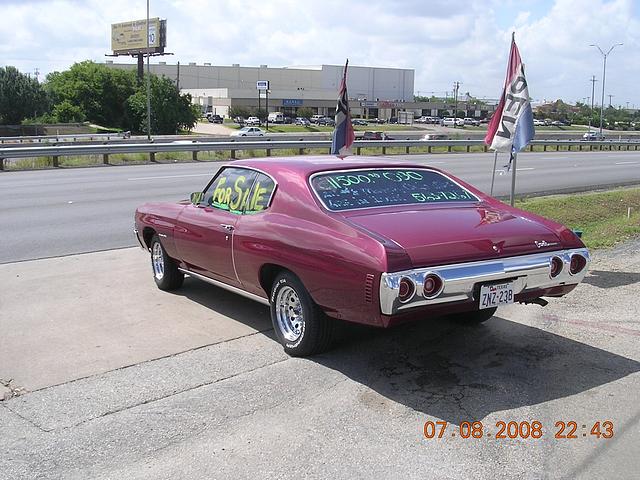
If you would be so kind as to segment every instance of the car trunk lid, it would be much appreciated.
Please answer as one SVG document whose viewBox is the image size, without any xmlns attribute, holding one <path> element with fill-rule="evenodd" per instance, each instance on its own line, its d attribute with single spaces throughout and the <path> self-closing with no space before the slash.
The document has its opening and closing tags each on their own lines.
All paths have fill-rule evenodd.
<svg viewBox="0 0 640 480">
<path fill-rule="evenodd" d="M 512 213 L 485 206 L 456 206 L 437 206 L 422 209 L 377 211 L 373 212 L 359 211 L 344 212 L 347 221 L 370 234 L 381 236 L 396 243 L 406 251 L 415 267 L 428 266 L 505 257 L 558 249 L 560 245 L 560 240 L 553 231 L 540 223 Z"/>
</svg>

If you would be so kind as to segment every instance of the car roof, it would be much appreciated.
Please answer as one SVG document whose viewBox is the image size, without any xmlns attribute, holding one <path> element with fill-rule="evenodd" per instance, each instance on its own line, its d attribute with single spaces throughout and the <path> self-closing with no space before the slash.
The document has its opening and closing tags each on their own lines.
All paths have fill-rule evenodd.
<svg viewBox="0 0 640 480">
<path fill-rule="evenodd" d="M 344 159 L 331 155 L 324 156 L 309 156 L 277 157 L 237 160 L 229 163 L 228 166 L 239 167 L 251 167 L 272 175 L 278 176 L 285 173 L 290 175 L 292 172 L 304 177 L 316 172 L 334 170 L 343 170 L 365 168 L 396 168 L 400 167 L 423 168 L 440 171 L 432 167 L 405 161 L 386 158 L 362 156 L 348 157 Z"/>
</svg>

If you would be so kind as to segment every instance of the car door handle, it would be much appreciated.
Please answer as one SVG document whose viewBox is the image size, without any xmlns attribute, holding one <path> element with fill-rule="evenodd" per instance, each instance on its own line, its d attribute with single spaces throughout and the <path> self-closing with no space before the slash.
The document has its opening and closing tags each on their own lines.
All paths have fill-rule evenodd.
<svg viewBox="0 0 640 480">
<path fill-rule="evenodd" d="M 229 224 L 220 224 L 220 226 L 229 231 L 233 231 L 234 230 L 234 226 Z"/>
</svg>

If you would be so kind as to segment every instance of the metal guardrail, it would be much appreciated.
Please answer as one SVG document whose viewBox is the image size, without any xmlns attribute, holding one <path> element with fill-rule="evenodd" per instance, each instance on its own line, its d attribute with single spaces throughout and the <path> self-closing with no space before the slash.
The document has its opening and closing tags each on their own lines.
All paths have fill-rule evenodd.
<svg viewBox="0 0 640 480">
<path fill-rule="evenodd" d="M 0 144 L 15 144 L 53 142 L 73 141 L 84 140 L 100 140 L 123 139 L 130 138 L 131 134 L 130 132 L 121 132 L 119 133 L 107 133 L 99 134 L 95 133 L 83 134 L 46 135 L 36 136 L 20 136 L 0 137 Z"/>
<path fill-rule="evenodd" d="M 86 145 L 20 147 L 8 147 L 0 149 L 0 171 L 4 168 L 5 159 L 51 157 L 53 167 L 59 167 L 59 157 L 68 156 L 102 155 L 104 164 L 109 164 L 109 156 L 117 154 L 138 153 L 149 154 L 150 162 L 156 162 L 155 154 L 166 152 L 192 152 L 192 160 L 198 160 L 197 156 L 199 152 L 218 151 L 229 151 L 232 159 L 236 159 L 236 152 L 243 150 L 265 150 L 267 156 L 271 156 L 272 150 L 297 149 L 301 156 L 305 149 L 326 149 L 330 154 L 331 140 L 325 140 L 251 140 L 244 139 L 240 141 L 208 142 L 195 142 L 181 141 L 165 143 Z M 359 155 L 362 148 L 380 148 L 385 155 L 388 148 L 404 148 L 407 155 L 411 148 L 426 148 L 429 154 L 435 147 L 446 147 L 449 153 L 456 147 L 464 147 L 468 153 L 473 146 L 480 146 L 487 152 L 487 148 L 482 139 L 470 140 L 358 140 L 354 143 L 355 153 Z M 592 150 L 621 150 L 638 150 L 640 141 L 615 141 L 553 140 L 533 140 L 527 149 L 532 150 L 536 146 L 543 146 L 544 151 L 550 149 L 559 151 L 561 147 Z"/>
</svg>

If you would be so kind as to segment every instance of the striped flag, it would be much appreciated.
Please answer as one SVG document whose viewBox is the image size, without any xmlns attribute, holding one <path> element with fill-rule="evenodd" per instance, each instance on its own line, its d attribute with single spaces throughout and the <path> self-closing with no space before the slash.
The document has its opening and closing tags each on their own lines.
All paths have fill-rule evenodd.
<svg viewBox="0 0 640 480">
<path fill-rule="evenodd" d="M 332 142 L 331 153 L 341 158 L 351 155 L 351 147 L 355 139 L 355 135 L 352 126 L 349 108 L 346 81 L 348 62 L 348 58 L 344 68 L 343 75 L 339 90 L 339 95 L 336 109 L 335 120 L 335 128 L 333 133 Z"/>
<path fill-rule="evenodd" d="M 503 93 L 497 108 L 489 124 L 487 133 L 484 140 L 485 144 L 489 145 L 492 150 L 503 152 L 517 152 L 521 150 L 534 138 L 535 132 L 533 122 L 533 117 L 527 83 L 525 78 L 524 69 L 513 34 L 506 78 Z"/>
</svg>

